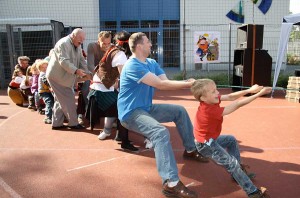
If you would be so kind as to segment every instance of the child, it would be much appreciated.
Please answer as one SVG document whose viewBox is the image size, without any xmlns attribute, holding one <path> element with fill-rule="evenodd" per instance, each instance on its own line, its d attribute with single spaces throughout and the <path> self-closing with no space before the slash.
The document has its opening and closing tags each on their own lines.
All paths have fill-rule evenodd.
<svg viewBox="0 0 300 198">
<path fill-rule="evenodd" d="M 48 65 L 48 61 L 44 60 L 42 60 L 38 62 L 36 66 L 40 73 L 38 80 L 38 90 L 39 94 L 43 100 L 46 106 L 45 109 L 45 116 L 44 123 L 47 124 L 52 124 L 52 110 L 54 103 L 54 99 L 52 93 L 51 93 L 49 84 L 47 83 L 45 73 Z"/>
<path fill-rule="evenodd" d="M 271 92 L 271 88 L 267 87 L 263 88 L 262 86 L 254 85 L 249 89 L 225 95 L 220 95 L 213 80 L 207 79 L 201 79 L 195 81 L 191 89 L 194 96 L 200 103 L 196 116 L 194 126 L 194 133 L 197 149 L 203 156 L 211 158 L 214 161 L 219 165 L 223 166 L 229 172 L 239 185 L 240 185 L 250 198 L 262 198 L 266 197 L 266 188 L 258 189 L 252 182 L 249 177 L 244 171 L 241 165 L 239 148 L 235 137 L 231 135 L 220 135 L 223 121 L 223 116 L 231 113 L 243 106 L 251 102 L 260 96 L 267 94 Z M 233 101 L 241 97 L 247 94 L 255 94 L 238 101 L 236 101 L 225 107 L 220 107 L 221 101 Z"/>
<path fill-rule="evenodd" d="M 13 73 L 12 79 L 9 85 L 12 89 L 15 89 L 20 88 L 20 84 L 25 80 L 25 77 L 20 69 L 15 69 Z"/>
<path fill-rule="evenodd" d="M 26 74 L 25 78 L 20 85 L 20 88 L 23 95 L 26 101 L 27 99 L 29 104 L 28 106 L 28 109 L 34 109 L 35 107 L 35 103 L 33 95 L 31 92 L 32 80 L 31 66 L 29 66 L 28 68 L 27 66 Z"/>
<path fill-rule="evenodd" d="M 40 102 L 40 97 L 38 91 L 38 85 L 39 71 L 36 66 L 38 64 L 36 63 L 42 60 L 37 60 L 30 68 L 32 75 L 32 79 L 31 92 L 33 95 L 35 103 L 35 108 L 32 108 L 36 111 L 37 111 L 37 109 L 40 114 L 44 114 L 42 104 Z"/>
</svg>

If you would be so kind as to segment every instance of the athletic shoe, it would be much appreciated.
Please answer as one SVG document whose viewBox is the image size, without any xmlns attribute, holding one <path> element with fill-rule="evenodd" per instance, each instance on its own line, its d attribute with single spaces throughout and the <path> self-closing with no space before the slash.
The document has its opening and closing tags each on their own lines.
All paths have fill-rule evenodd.
<svg viewBox="0 0 300 198">
<path fill-rule="evenodd" d="M 268 190 L 264 187 L 262 187 L 256 191 L 255 192 L 250 194 L 250 195 L 247 196 L 250 198 L 269 198 L 270 196 L 266 193 L 267 191 Z"/>
<path fill-rule="evenodd" d="M 176 186 L 172 187 L 170 187 L 168 186 L 168 182 L 166 182 L 163 184 L 163 188 L 162 193 L 167 197 L 185 198 L 198 198 L 198 195 L 193 191 L 189 189 L 180 181 L 179 181 Z"/>
<path fill-rule="evenodd" d="M 48 118 L 45 118 L 44 121 L 45 124 L 52 124 L 52 120 Z"/>
<path fill-rule="evenodd" d="M 183 154 L 183 158 L 185 159 L 192 160 L 200 162 L 205 163 L 209 162 L 209 159 L 208 158 L 203 156 L 196 150 L 192 151 L 193 152 L 188 152 L 185 150 Z"/>
<path fill-rule="evenodd" d="M 108 134 L 103 131 L 100 131 L 100 135 L 99 133 L 98 138 L 99 140 L 103 140 L 110 136 L 112 134 Z"/>
<path fill-rule="evenodd" d="M 122 149 L 134 152 L 138 151 L 139 149 L 135 147 L 135 146 L 130 143 L 126 143 L 125 145 L 125 143 L 121 143 L 121 147 Z"/>
</svg>

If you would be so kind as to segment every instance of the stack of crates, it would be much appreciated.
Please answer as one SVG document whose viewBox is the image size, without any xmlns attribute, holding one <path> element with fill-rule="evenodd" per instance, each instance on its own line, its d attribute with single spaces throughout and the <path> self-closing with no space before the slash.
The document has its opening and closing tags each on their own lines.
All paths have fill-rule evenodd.
<svg viewBox="0 0 300 198">
<path fill-rule="evenodd" d="M 293 102 L 295 102 L 300 103 L 300 77 L 294 76 L 290 76 L 289 79 L 287 87 L 286 96 L 285 95 L 286 100 Z"/>
</svg>

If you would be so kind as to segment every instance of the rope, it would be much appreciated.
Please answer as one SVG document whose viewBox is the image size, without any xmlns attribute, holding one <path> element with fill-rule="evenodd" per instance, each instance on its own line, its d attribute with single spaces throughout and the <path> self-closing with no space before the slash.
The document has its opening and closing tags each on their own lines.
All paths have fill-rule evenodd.
<svg viewBox="0 0 300 198">
<path fill-rule="evenodd" d="M 241 86 L 225 85 L 217 85 L 218 88 L 236 88 L 247 89 L 252 87 L 246 86 Z M 300 91 L 300 87 L 299 89 L 292 88 L 288 88 L 276 87 L 273 89 L 272 90 L 290 91 Z"/>
</svg>

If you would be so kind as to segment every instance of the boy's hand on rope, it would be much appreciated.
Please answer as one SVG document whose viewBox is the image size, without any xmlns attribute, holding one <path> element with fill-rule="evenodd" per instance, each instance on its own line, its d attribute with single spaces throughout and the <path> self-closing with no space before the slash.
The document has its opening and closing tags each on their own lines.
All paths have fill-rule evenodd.
<svg viewBox="0 0 300 198">
<path fill-rule="evenodd" d="M 254 85 L 248 89 L 249 93 L 255 93 L 253 94 L 257 93 L 263 89 L 263 86 L 260 86 L 256 84 Z"/>
<path fill-rule="evenodd" d="M 272 89 L 272 87 L 264 87 L 264 88 L 260 90 L 259 94 L 261 95 L 259 96 L 265 95 L 271 93 Z"/>
</svg>

